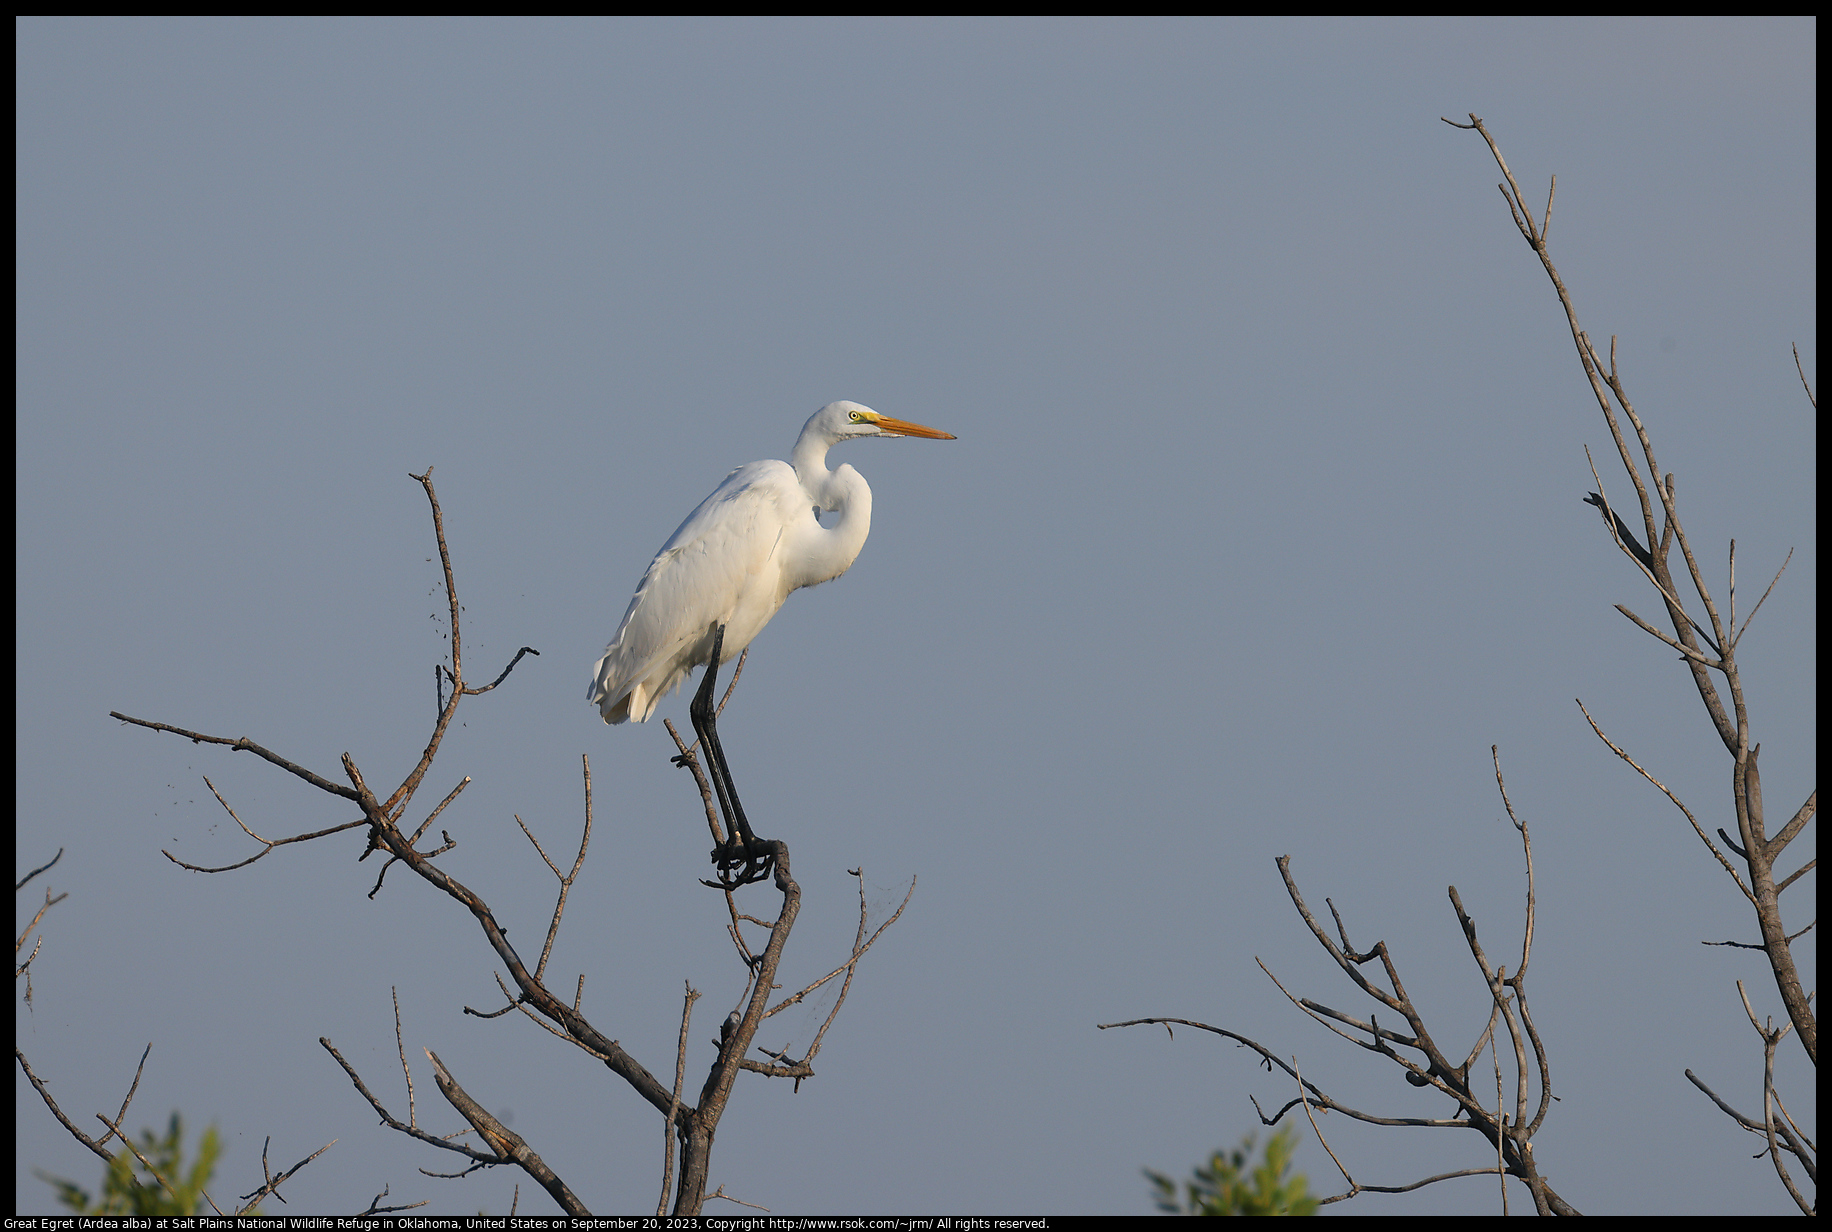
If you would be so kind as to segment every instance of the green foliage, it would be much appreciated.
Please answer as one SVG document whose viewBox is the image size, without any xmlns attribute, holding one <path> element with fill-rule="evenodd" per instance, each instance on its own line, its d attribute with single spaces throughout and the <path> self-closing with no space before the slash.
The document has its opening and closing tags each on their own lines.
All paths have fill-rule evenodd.
<svg viewBox="0 0 1832 1232">
<path fill-rule="evenodd" d="M 60 1203 L 78 1214 L 145 1217 L 160 1216 L 186 1216 L 204 1213 L 203 1190 L 209 1184 L 222 1149 L 215 1127 L 207 1129 L 200 1140 L 196 1159 L 187 1173 L 183 1164 L 181 1116 L 175 1111 L 163 1138 L 150 1128 L 142 1132 L 139 1151 L 171 1188 L 170 1192 L 147 1172 L 131 1150 L 122 1147 L 111 1162 L 104 1177 L 102 1195 L 99 1201 L 75 1183 L 40 1172 L 36 1174 L 56 1188 Z"/>
<path fill-rule="evenodd" d="M 1205 1165 L 1195 1168 L 1193 1179 L 1184 1183 L 1185 1201 L 1179 1206 L 1177 1182 L 1168 1176 L 1145 1170 L 1156 1192 L 1156 1204 L 1160 1210 L 1173 1214 L 1220 1216 L 1316 1215 L 1319 1204 L 1308 1192 L 1305 1174 L 1286 1176 L 1299 1137 L 1289 1125 L 1273 1133 L 1266 1143 L 1264 1160 L 1247 1172 L 1256 1137 L 1250 1133 L 1231 1155 L 1217 1150 Z"/>
</svg>

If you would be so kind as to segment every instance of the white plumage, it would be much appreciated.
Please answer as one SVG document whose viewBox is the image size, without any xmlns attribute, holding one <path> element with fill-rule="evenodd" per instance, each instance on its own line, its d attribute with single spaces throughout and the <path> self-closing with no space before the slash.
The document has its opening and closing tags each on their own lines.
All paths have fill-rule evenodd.
<svg viewBox="0 0 1832 1232">
<path fill-rule="evenodd" d="M 914 437 L 954 439 L 949 433 L 881 415 L 857 403 L 842 401 L 828 404 L 807 421 L 791 455 L 792 462 L 758 461 L 737 468 L 681 523 L 646 571 L 613 639 L 595 665 L 589 697 L 607 723 L 648 720 L 658 702 L 710 657 L 713 627 L 725 625 L 720 662 L 734 659 L 768 623 L 792 591 L 840 577 L 855 560 L 871 528 L 871 491 L 863 478 L 850 464 L 828 471 L 825 454 L 837 442 L 863 437 Z M 820 525 L 816 508 L 840 514 L 831 528 Z"/>
</svg>

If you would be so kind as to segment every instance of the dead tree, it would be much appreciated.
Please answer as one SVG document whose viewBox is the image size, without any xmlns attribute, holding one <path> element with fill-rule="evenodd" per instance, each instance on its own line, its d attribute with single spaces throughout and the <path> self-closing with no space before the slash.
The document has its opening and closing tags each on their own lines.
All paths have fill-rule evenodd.
<svg viewBox="0 0 1832 1232">
<path fill-rule="evenodd" d="M 1754 742 L 1736 652 L 1740 639 L 1786 569 L 1791 549 L 1764 593 L 1738 627 L 1735 591 L 1736 540 L 1728 544 L 1727 611 L 1721 613 L 1677 511 L 1675 475 L 1660 470 L 1648 429 L 1627 396 L 1612 336 L 1607 366 L 1577 318 L 1572 300 L 1550 257 L 1545 240 L 1557 183 L 1552 177 L 1544 214 L 1536 221 L 1501 151 L 1481 120 L 1471 112 L 1469 124 L 1445 123 L 1481 134 L 1504 176 L 1500 189 L 1520 233 L 1543 264 L 1566 315 L 1578 357 L 1636 497 L 1639 530 L 1613 506 L 1592 462 L 1597 488 L 1586 501 L 1597 508 L 1614 544 L 1656 592 L 1667 613 L 1665 630 L 1620 604 L 1616 609 L 1644 631 L 1681 655 L 1710 723 L 1730 757 L 1730 802 L 1737 838 L 1718 827 L 1719 849 L 1687 804 L 1609 736 L 1578 700 L 1586 721 L 1610 750 L 1669 798 L 1751 906 L 1761 941 L 1730 944 L 1763 952 L 1787 1019 L 1779 1026 L 1757 1016 L 1740 981 L 1737 986 L 1752 1027 L 1763 1042 L 1765 1060 L 1760 1117 L 1737 1112 L 1688 1069 L 1685 1076 L 1744 1129 L 1761 1137 L 1780 1182 L 1805 1214 L 1815 1206 L 1796 1185 L 1783 1156 L 1793 1156 L 1811 1184 L 1816 1184 L 1816 1146 L 1789 1115 L 1773 1080 L 1773 1053 L 1790 1030 L 1816 1067 L 1816 1019 L 1791 951 L 1792 942 L 1814 926 L 1811 922 L 1790 934 L 1783 920 L 1779 896 L 1816 865 L 1816 856 L 1784 876 L 1774 866 L 1816 814 L 1816 787 L 1774 835 L 1768 834 L 1758 767 L 1760 742 Z M 1705 620 L 1691 614 L 1671 556 L 1676 546 L 1684 566 L 1685 582 L 1696 595 Z M 1814 398 L 1802 369 L 1800 377 L 1810 403 Z M 1635 436 L 1632 446 L 1622 426 L 1625 420 Z"/>
<path fill-rule="evenodd" d="M 490 684 L 469 684 L 462 655 L 461 608 L 441 513 L 429 471 L 416 477 L 429 499 L 449 609 L 450 659 L 436 668 L 438 709 L 432 732 L 416 765 L 382 797 L 347 753 L 342 758 L 343 783 L 327 778 L 247 738 L 226 738 L 114 713 L 120 721 L 256 755 L 359 811 L 357 817 L 316 831 L 277 838 L 262 837 L 210 786 L 224 810 L 262 849 L 243 861 L 207 868 L 166 857 L 192 872 L 225 873 L 251 865 L 281 847 L 363 829 L 368 845 L 360 859 L 380 850 L 386 857 L 369 892 L 373 898 L 397 863 L 470 914 L 509 978 L 496 977 L 506 1001 L 492 1011 L 464 1010 L 483 1018 L 519 1012 L 606 1066 L 662 1116 L 665 1147 L 659 1214 L 679 1215 L 698 1215 L 706 1199 L 726 1195 L 706 1192 L 713 1139 L 741 1070 L 797 1081 L 810 1077 L 823 1035 L 841 1008 L 859 960 L 903 908 L 868 935 L 862 889 L 860 927 L 847 959 L 807 988 L 771 1003 L 781 956 L 799 908 L 801 891 L 793 879 L 787 844 L 744 839 L 717 810 L 697 746 L 688 747 L 669 724 L 680 754 L 673 760 L 693 773 L 713 837 L 718 880 L 704 883 L 724 893 L 730 936 L 745 972 L 737 1004 L 721 1029 L 716 1056 L 695 1099 L 684 1098 L 688 1028 L 696 991 L 687 989 L 672 1083 L 658 1077 L 595 1026 L 582 1011 L 583 975 L 570 999 L 551 990 L 548 966 L 572 885 L 583 866 L 592 832 L 592 786 L 589 758 L 583 764 L 584 815 L 581 838 L 569 869 L 563 871 L 519 817 L 517 823 L 559 883 L 541 954 L 531 962 L 512 945 L 485 897 L 440 869 L 437 859 L 457 844 L 448 829 L 440 829 L 438 846 L 423 846 L 434 823 L 471 781 L 466 775 L 410 830 L 407 811 L 431 768 L 462 700 L 496 689 L 532 648 L 523 647 Z M 524 1170 L 568 1214 L 590 1214 L 572 1188 L 544 1162 L 535 1148 L 488 1113 L 429 1048 L 438 1090 L 471 1127 L 462 1134 L 442 1136 L 419 1125 L 397 1007 L 397 1048 L 409 1091 L 408 1117 L 401 1121 L 377 1098 L 328 1038 L 320 1041 L 389 1128 L 469 1161 L 455 1177 L 480 1168 L 510 1165 Z M 803 1055 L 750 1056 L 762 1020 L 796 1003 L 834 978 L 842 981 L 833 1008 Z M 742 885 L 768 877 L 782 898 L 773 920 L 742 912 L 733 893 Z M 708 668 L 696 706 L 705 710 L 716 672 Z M 751 944 L 744 927 L 764 930 L 761 945 Z M 731 873 L 734 851 L 748 853 L 738 874 Z M 477 1146 L 452 1140 L 475 1132 Z M 707 718 L 696 711 L 696 728 Z"/>
<path fill-rule="evenodd" d="M 1773 1082 L 1774 1053 L 1791 1031 L 1816 1065 L 1816 1023 L 1790 948 L 1813 924 L 1789 934 L 1781 915 L 1779 895 L 1816 866 L 1812 857 L 1783 877 L 1774 864 L 1815 815 L 1815 790 L 1772 837 L 1767 832 L 1754 742 L 1735 653 L 1738 642 L 1785 569 L 1787 560 L 1739 627 L 1735 607 L 1735 541 L 1729 546 L 1728 613 L 1721 615 L 1677 513 L 1675 478 L 1659 469 L 1648 430 L 1627 397 L 1612 340 L 1607 367 L 1577 320 L 1575 309 L 1545 245 L 1554 192 L 1537 221 L 1484 122 L 1472 114 L 1470 124 L 1445 123 L 1481 134 L 1506 178 L 1500 188 L 1520 232 L 1543 264 L 1566 314 L 1580 361 L 1639 503 L 1639 532 L 1612 506 L 1592 463 L 1597 490 L 1586 499 L 1600 511 L 1613 542 L 1655 589 L 1667 610 L 1666 631 L 1618 604 L 1624 616 L 1682 656 L 1715 731 L 1731 757 L 1731 799 L 1737 838 L 1717 827 L 1721 849 L 1681 799 L 1607 736 L 1586 709 L 1583 716 L 1609 748 L 1669 798 L 1754 909 L 1761 943 L 1728 943 L 1763 952 L 1787 1016 L 1781 1025 L 1758 1017 L 1740 980 L 1736 987 L 1764 1050 L 1761 1116 L 1746 1115 L 1731 1107 L 1688 1069 L 1686 1076 L 1742 1128 L 1761 1137 L 1781 1183 L 1806 1214 L 1815 1210 L 1791 1176 L 1785 1157 L 1793 1157 L 1810 1183 L 1816 1183 L 1816 1145 L 1791 1117 Z M 1349 1187 L 1323 1202 L 1338 1202 L 1362 1192 L 1402 1192 L 1457 1177 L 1504 1174 L 1525 1182 L 1540 1214 L 1578 1214 L 1546 1184 L 1531 1145 L 1552 1100 L 1551 1063 L 1528 1010 L 1524 978 L 1531 955 L 1535 911 L 1531 847 L 1527 829 L 1509 803 L 1496 756 L 1497 785 L 1524 846 L 1528 887 L 1519 963 L 1512 974 L 1491 964 L 1454 886 L 1449 895 L 1492 1002 L 1488 1025 L 1466 1054 L 1443 1052 L 1408 993 L 1385 942 L 1356 951 L 1333 903 L 1334 939 L 1320 926 L 1299 892 L 1285 855 L 1276 862 L 1294 905 L 1317 941 L 1362 992 L 1404 1022 L 1404 1030 L 1381 1026 L 1373 1012 L 1364 1020 L 1279 989 L 1307 1014 L 1358 1046 L 1402 1067 L 1410 1084 L 1437 1090 L 1456 1102 L 1451 1116 L 1439 1118 L 1388 1117 L 1353 1109 L 1332 1098 L 1271 1049 L 1231 1031 L 1186 1019 L 1150 1018 L 1101 1026 L 1182 1023 L 1235 1040 L 1290 1076 L 1297 1088 L 1294 1098 L 1261 1123 L 1271 1125 L 1299 1106 L 1317 1129 L 1312 1108 L 1332 1109 L 1369 1124 L 1471 1129 L 1489 1141 L 1496 1162 L 1393 1186 L 1359 1184 L 1318 1132 Z M 1702 622 L 1688 612 L 1670 557 L 1676 546 L 1705 616 Z M 1474 1068 L 1486 1046 L 1494 1052 L 1495 1095 L 1491 1104 L 1480 1093 Z M 1512 1046 L 1505 1060 L 1496 1025 L 1502 1025 Z M 1511 1064 L 1513 1097 L 1505 1098 L 1504 1070 Z M 1385 984 L 1362 971 L 1377 960 Z"/>
</svg>

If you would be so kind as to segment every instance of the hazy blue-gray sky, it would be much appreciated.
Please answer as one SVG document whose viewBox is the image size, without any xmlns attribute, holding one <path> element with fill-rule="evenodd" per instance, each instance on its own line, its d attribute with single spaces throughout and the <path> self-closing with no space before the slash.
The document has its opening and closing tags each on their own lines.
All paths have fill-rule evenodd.
<svg viewBox="0 0 1832 1232">
<path fill-rule="evenodd" d="M 698 986 L 690 1085 L 738 988 L 693 792 L 659 723 L 606 729 L 584 699 L 588 674 L 656 546 L 734 464 L 785 454 L 809 412 L 842 397 L 957 433 L 960 440 L 842 446 L 877 494 L 873 537 L 845 579 L 795 596 L 759 640 L 722 730 L 757 828 L 789 841 L 806 901 L 783 978 L 800 981 L 843 957 L 855 923 L 854 866 L 880 914 L 919 876 L 909 911 L 872 954 L 801 1092 L 746 1075 L 719 1134 L 712 1184 L 779 1213 L 1148 1212 L 1142 1166 L 1182 1173 L 1291 1093 L 1243 1052 L 1197 1033 L 1097 1032 L 1095 1023 L 1156 1013 L 1198 1018 L 1267 1040 L 1350 1103 L 1404 1116 L 1448 1111 L 1298 1014 L 1253 964 L 1260 956 L 1299 994 L 1364 1011 L 1292 914 L 1272 861 L 1286 852 L 1307 895 L 1336 902 L 1359 945 L 1385 937 L 1441 1034 L 1465 1048 L 1486 1012 L 1444 890 L 1456 883 L 1496 953 L 1516 945 L 1523 878 L 1488 760 L 1499 743 L 1516 805 L 1534 829 L 1540 913 L 1531 987 L 1560 1097 L 1536 1149 L 1556 1188 L 1586 1213 L 1787 1212 L 1768 1164 L 1682 1077 L 1689 1066 L 1740 1106 L 1759 1108 L 1760 1055 L 1733 986 L 1780 1014 L 1755 956 L 1700 941 L 1755 938 L 1740 898 L 1672 808 L 1595 739 L 1574 696 L 1714 826 L 1730 824 L 1727 763 L 1675 658 L 1611 609 L 1658 609 L 1582 499 L 1610 448 L 1549 283 L 1507 217 L 1488 150 L 1438 118 L 1483 115 L 1533 199 L 1559 174 L 1551 247 L 1591 334 L 1611 336 L 1721 600 L 1726 540 L 1737 539 L 1741 612 L 1792 547 L 1791 567 L 1740 649 L 1771 814 L 1789 814 L 1813 785 L 1817 438 L 1788 347 L 1816 378 L 1816 26 L 1811 20 L 128 20 L 26 19 L 18 28 L 18 867 L 66 848 L 18 1042 L 78 1120 L 117 1107 L 143 1046 L 154 1047 L 129 1124 L 215 1123 L 227 1137 L 219 1193 L 254 1189 L 265 1136 L 277 1165 L 339 1140 L 287 1188 L 291 1213 L 351 1213 L 382 1190 L 438 1213 L 509 1210 L 515 1174 L 429 1180 L 448 1160 L 383 1129 L 316 1041 L 327 1035 L 402 1114 L 389 989 L 398 989 L 422 1122 L 454 1132 L 419 1050 L 431 1047 L 602 1213 L 654 1208 L 660 1119 L 599 1065 L 498 1007 L 493 958 L 467 917 L 397 869 L 375 900 L 359 834 L 284 849 L 234 875 L 186 874 L 159 853 L 217 865 L 254 854 L 201 776 L 263 835 L 329 827 L 350 812 L 257 759 L 117 725 L 110 709 L 261 742 L 332 778 L 347 750 L 372 783 L 399 781 L 427 737 L 444 612 L 419 470 L 436 466 L 476 678 L 536 646 L 504 688 L 468 703 L 421 799 L 475 779 L 440 822 L 458 842 L 443 866 L 487 896 L 526 948 L 543 929 L 554 885 L 513 816 L 561 852 L 577 839 L 580 754 L 593 758 L 598 827 L 553 960 L 559 987 L 585 973 L 585 1012 L 652 1070 L 671 1072 L 683 981 Z M 1483 1162 L 1474 1135 L 1366 1130 L 1331 1116 L 1325 1132 L 1361 1182 L 1389 1184 Z M 33 1166 L 94 1184 L 101 1171 L 17 1081 L 19 1211 L 53 1209 Z M 1486 1179 L 1332 1208 L 1353 1213 L 1493 1212 Z M 1811 1072 L 1790 1040 L 1781 1063 L 1795 1114 L 1815 1122 Z M 805 1046 L 820 1010 L 772 1019 L 760 1043 Z M 1341 1187 L 1314 1141 L 1297 1158 L 1320 1192 Z M 1789 893 L 1795 927 L 1813 916 L 1813 879 Z M 554 1209 L 524 1177 L 521 1210 Z"/>
</svg>

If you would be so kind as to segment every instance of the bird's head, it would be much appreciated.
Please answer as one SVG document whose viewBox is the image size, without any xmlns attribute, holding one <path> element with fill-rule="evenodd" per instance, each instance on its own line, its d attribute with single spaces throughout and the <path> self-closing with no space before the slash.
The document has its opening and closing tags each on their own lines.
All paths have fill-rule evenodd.
<svg viewBox="0 0 1832 1232">
<path fill-rule="evenodd" d="M 942 440 L 956 439 L 952 434 L 922 425 L 882 415 L 868 407 L 849 401 L 836 401 L 824 407 L 809 420 L 803 431 L 804 440 L 811 434 L 824 439 L 829 444 L 845 440 L 869 437 L 913 437 Z"/>
</svg>

